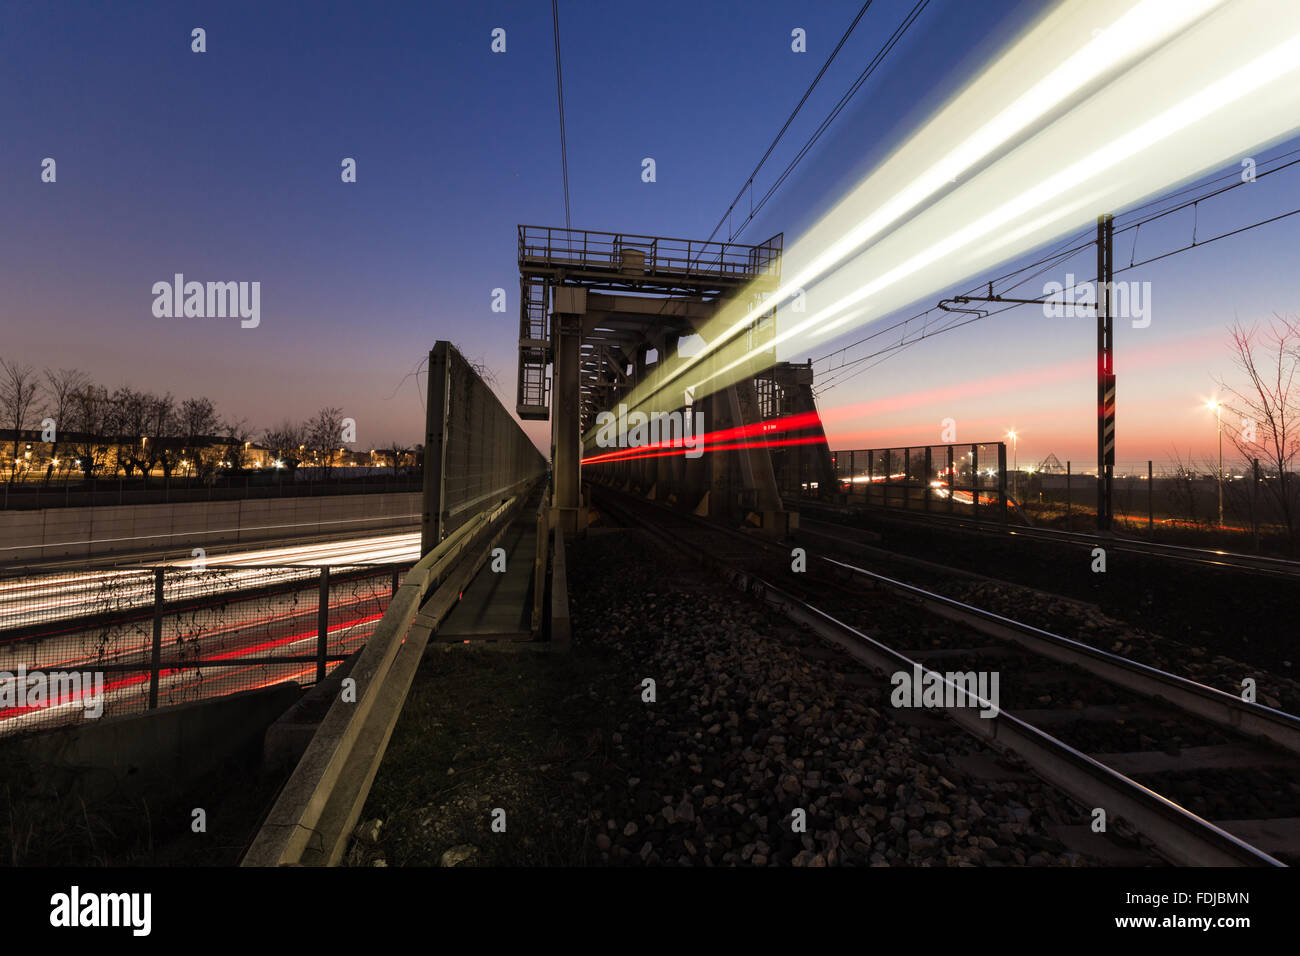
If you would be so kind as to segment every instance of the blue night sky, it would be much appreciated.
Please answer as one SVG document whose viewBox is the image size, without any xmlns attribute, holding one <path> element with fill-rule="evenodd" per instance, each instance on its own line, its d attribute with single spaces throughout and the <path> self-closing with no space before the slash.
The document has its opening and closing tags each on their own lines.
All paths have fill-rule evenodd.
<svg viewBox="0 0 1300 956">
<path fill-rule="evenodd" d="M 358 447 L 422 439 L 423 406 L 411 372 L 437 338 L 449 339 L 496 370 L 506 407 L 513 408 L 517 316 L 516 225 L 564 223 L 550 3 L 541 2 L 221 3 L 42 3 L 6 0 L 0 17 L 0 356 L 41 367 L 80 367 L 111 388 L 119 384 L 211 397 L 223 413 L 264 427 L 335 404 L 358 421 Z M 580 228 L 706 238 L 862 3 L 858 0 L 633 3 L 560 0 L 573 224 Z M 967 428 L 958 440 L 995 439 L 1010 426 L 1022 431 L 1021 458 L 1087 458 L 1094 451 L 1092 327 L 1088 319 L 1045 331 L 1041 311 L 1025 308 L 921 344 L 824 395 L 833 446 L 936 442 L 940 417 L 957 415 Z M 1294 312 L 1298 216 L 1128 274 L 1153 283 L 1158 311 L 1151 330 L 1117 329 L 1121 461 L 1210 452 L 1214 426 L 1202 406 L 1218 376 L 1231 374 L 1224 326 Z M 741 240 L 784 231 L 788 242 L 1050 5 L 1030 0 L 934 0 Z M 876 0 L 757 182 L 765 189 L 910 9 L 913 0 Z M 261 325 L 241 330 L 238 319 L 155 318 L 150 287 L 178 272 L 195 281 L 261 281 Z M 1242 190 L 1199 215 L 1202 236 L 1300 206 L 1300 173 L 1286 172 Z M 1142 234 L 1137 256 L 1190 239 L 1190 216 Z M 815 357 L 862 337 L 859 331 L 790 358 Z M 340 182 L 342 158 L 357 159 L 358 183 Z M 57 160 L 57 184 L 39 181 L 43 157 Z M 657 183 L 641 182 L 641 158 L 656 159 Z M 790 32 L 807 30 L 808 53 L 791 52 Z M 495 287 L 508 290 L 508 312 L 490 311 Z M 193 27 L 207 32 L 207 53 L 190 52 Z M 495 27 L 507 30 L 507 53 L 489 50 Z M 1297 148 L 1293 140 L 1260 153 L 1260 159 Z M 1087 253 L 1073 271 L 1092 277 Z M 1116 264 L 1128 264 L 1128 233 Z M 529 429 L 544 444 L 545 425 Z"/>
</svg>

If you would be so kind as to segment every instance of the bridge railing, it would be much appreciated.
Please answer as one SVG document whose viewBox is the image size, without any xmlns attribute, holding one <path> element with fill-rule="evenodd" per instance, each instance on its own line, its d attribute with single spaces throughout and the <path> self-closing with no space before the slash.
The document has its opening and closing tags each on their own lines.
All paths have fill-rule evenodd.
<svg viewBox="0 0 1300 956">
<path fill-rule="evenodd" d="M 426 422 L 425 489 L 421 560 L 410 570 L 348 674 L 357 695 L 352 699 L 334 698 L 241 863 L 246 866 L 332 865 L 341 860 L 429 641 L 521 512 L 529 493 L 547 472 L 545 460 L 478 373 L 449 342 L 439 341 L 430 354 Z M 547 529 L 539 526 L 538 537 L 545 540 Z"/>
<path fill-rule="evenodd" d="M 334 865 L 341 859 L 403 707 L 428 642 L 520 512 L 524 498 L 512 495 L 490 510 L 479 511 L 430 550 L 409 572 L 347 675 L 357 689 L 354 699 L 336 695 L 241 863 L 245 866 Z"/>
<path fill-rule="evenodd" d="M 779 235 L 757 245 L 685 239 L 551 227 L 520 225 L 518 252 L 520 264 L 567 266 L 588 269 L 721 276 L 731 278 L 754 278 L 773 274 L 779 269 L 783 238 Z"/>
</svg>

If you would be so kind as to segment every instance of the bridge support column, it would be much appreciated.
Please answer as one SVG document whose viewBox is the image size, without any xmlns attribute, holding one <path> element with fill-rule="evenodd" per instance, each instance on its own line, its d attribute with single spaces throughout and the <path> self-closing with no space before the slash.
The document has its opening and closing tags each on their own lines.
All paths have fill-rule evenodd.
<svg viewBox="0 0 1300 956">
<path fill-rule="evenodd" d="M 557 287 L 555 291 L 552 420 L 554 467 L 552 507 L 554 525 L 560 530 L 575 533 L 585 529 L 586 517 L 580 494 L 580 467 L 581 445 L 579 408 L 580 394 L 580 349 L 582 334 L 582 315 L 585 311 L 586 290 Z"/>
<path fill-rule="evenodd" d="M 789 513 L 784 510 L 777 486 L 770 451 L 762 446 L 732 452 L 738 457 L 746 497 L 745 506 L 760 515 L 762 529 L 768 533 L 783 535 L 792 530 Z M 752 377 L 746 377 L 725 390 L 733 424 L 737 426 L 756 424 L 762 421 Z"/>
</svg>

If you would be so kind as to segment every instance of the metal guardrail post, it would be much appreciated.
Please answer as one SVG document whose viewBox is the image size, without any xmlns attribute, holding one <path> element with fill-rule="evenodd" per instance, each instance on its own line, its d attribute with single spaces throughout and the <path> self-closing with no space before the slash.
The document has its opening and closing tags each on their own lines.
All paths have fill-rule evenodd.
<svg viewBox="0 0 1300 956">
<path fill-rule="evenodd" d="M 910 510 L 911 465 L 911 447 L 904 447 L 903 452 L 902 485 L 902 502 L 904 511 Z"/>
<path fill-rule="evenodd" d="M 946 454 L 948 497 L 948 513 L 953 513 L 955 506 L 955 496 L 956 474 L 954 466 L 954 445 L 948 444 Z"/>
<path fill-rule="evenodd" d="M 890 507 L 890 491 L 892 466 L 893 462 L 892 455 L 892 449 L 885 449 L 885 470 L 882 506 L 886 508 Z"/>
<path fill-rule="evenodd" d="M 159 695 L 164 594 L 164 582 L 165 568 L 159 567 L 155 569 L 153 626 L 150 675 L 149 702 L 148 706 L 151 710 L 157 708 Z"/>
<path fill-rule="evenodd" d="M 998 485 L 1000 505 L 1000 521 L 1005 524 L 1008 517 L 1008 511 L 1006 469 L 1006 452 L 1005 443 L 998 442 Z"/>
<path fill-rule="evenodd" d="M 925 475 L 923 492 L 924 504 L 924 510 L 928 513 L 931 509 L 931 484 L 933 471 L 932 456 L 932 449 L 928 445 L 925 449 Z"/>
<path fill-rule="evenodd" d="M 1148 496 L 1148 526 L 1149 534 L 1154 538 L 1153 498 L 1153 464 L 1152 460 L 1148 460 Z"/>
<path fill-rule="evenodd" d="M 324 681 L 326 674 L 326 656 L 328 640 L 329 612 L 329 594 L 330 570 L 329 566 L 323 566 L 320 571 L 319 582 L 318 613 L 317 668 L 316 679 L 318 683 Z"/>
<path fill-rule="evenodd" d="M 865 504 L 870 505 L 872 502 L 874 487 L 874 470 L 875 450 L 870 448 L 867 452 L 868 458 L 867 467 L 866 500 Z"/>
<path fill-rule="evenodd" d="M 1066 494 L 1065 498 L 1066 524 L 1066 529 L 1069 530 L 1071 526 L 1070 517 L 1071 519 L 1072 503 L 1071 491 L 1072 479 L 1072 462 L 1067 459 L 1066 466 Z"/>
<path fill-rule="evenodd" d="M 978 445 L 971 445 L 971 487 L 973 516 L 977 521 L 979 518 L 979 482 L 978 478 L 979 472 Z"/>
</svg>

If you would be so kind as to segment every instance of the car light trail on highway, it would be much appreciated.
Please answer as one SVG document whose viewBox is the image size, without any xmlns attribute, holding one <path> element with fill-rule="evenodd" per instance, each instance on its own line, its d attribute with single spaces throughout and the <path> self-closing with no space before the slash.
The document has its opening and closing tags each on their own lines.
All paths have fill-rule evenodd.
<svg viewBox="0 0 1300 956">
<path fill-rule="evenodd" d="M 166 576 L 164 593 L 169 601 L 201 587 L 205 593 L 231 592 L 243 588 L 310 580 L 316 577 L 315 568 L 375 564 L 412 564 L 419 559 L 419 533 L 400 534 L 245 551 L 213 557 L 211 568 L 196 568 L 193 560 L 174 561 L 159 566 L 179 569 Z M 153 576 L 143 569 L 65 573 L 0 581 L 0 632 L 85 616 L 106 591 L 113 590 L 115 610 L 151 606 L 154 596 Z"/>
<path fill-rule="evenodd" d="M 290 680 L 314 680 L 316 666 L 286 662 L 272 669 L 286 672 L 267 678 L 267 667 L 256 662 L 240 666 L 240 658 L 273 649 L 286 649 L 301 643 L 307 652 L 316 646 L 319 638 L 315 630 L 299 631 L 267 641 L 198 658 L 183 667 L 164 668 L 159 675 L 160 695 L 179 694 L 190 700 L 250 690 L 249 678 L 265 677 L 257 686 L 268 686 Z M 88 702 L 88 694 L 81 692 L 60 694 L 57 699 L 41 704 L 0 709 L 0 737 L 59 722 L 79 720 Z M 139 673 L 107 680 L 101 689 L 104 712 L 108 714 L 138 705 L 150 679 L 146 664 L 142 664 Z M 369 613 L 357 618 L 330 625 L 327 645 L 332 655 L 347 655 L 367 640 L 383 614 Z M 48 671 L 94 666 L 90 662 L 64 661 L 41 664 L 40 669 Z M 237 626 L 255 634 L 254 622 L 242 622 Z M 215 668 L 204 666 L 226 661 L 232 666 Z M 146 648 L 142 645 L 123 653 L 139 653 Z"/>
</svg>

